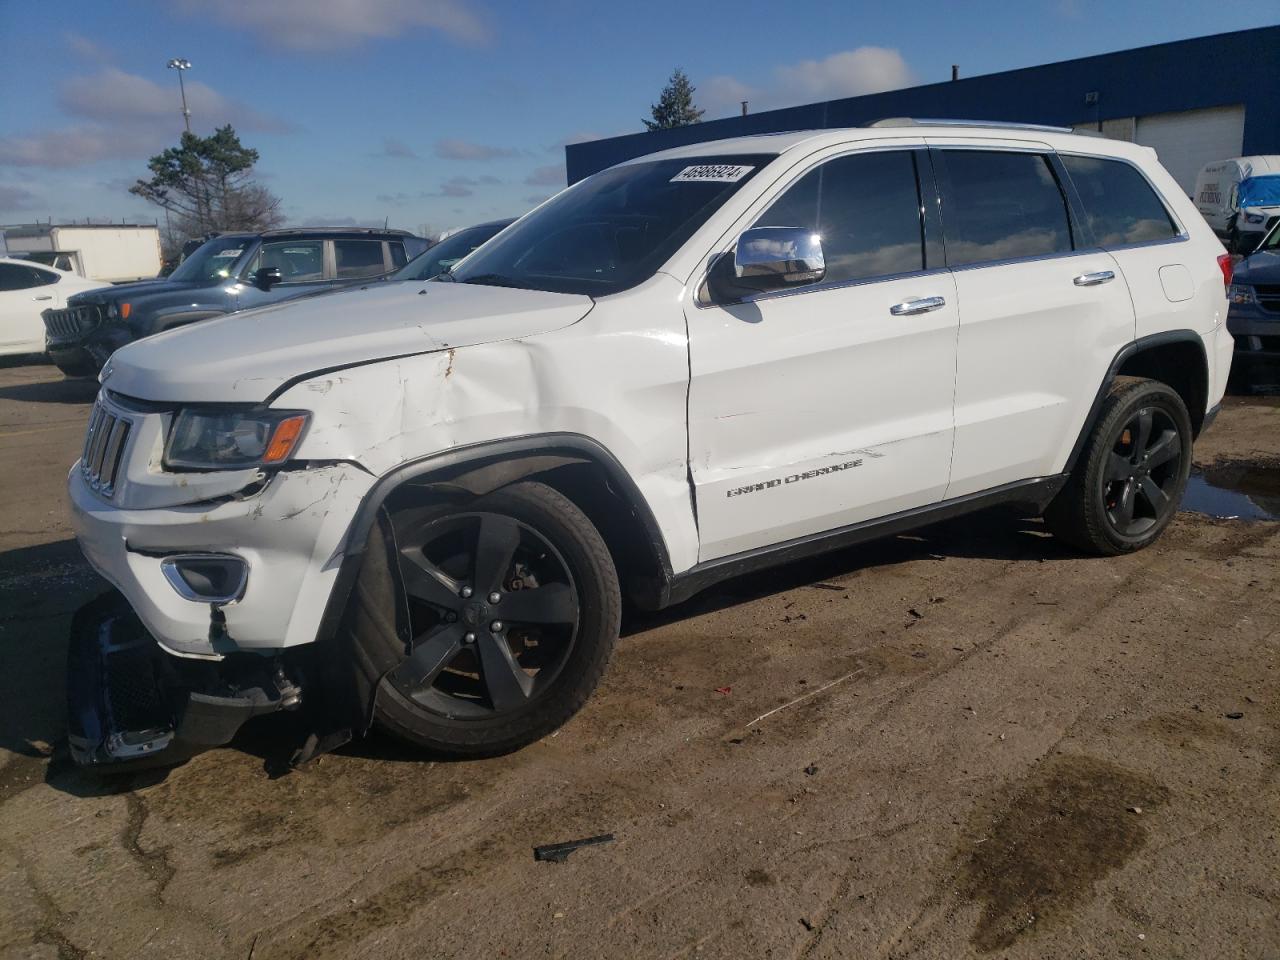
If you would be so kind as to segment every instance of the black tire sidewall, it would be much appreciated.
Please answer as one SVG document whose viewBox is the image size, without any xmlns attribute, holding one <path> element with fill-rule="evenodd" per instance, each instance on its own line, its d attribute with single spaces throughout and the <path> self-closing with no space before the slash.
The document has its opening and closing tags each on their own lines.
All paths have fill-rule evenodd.
<svg viewBox="0 0 1280 960">
<path fill-rule="evenodd" d="M 509 516 L 533 528 L 556 548 L 568 567 L 578 594 L 579 624 L 572 651 L 551 686 L 527 706 L 495 717 L 470 720 L 451 719 L 434 713 L 402 694 L 386 679 L 379 685 L 374 707 L 375 723 L 397 736 L 437 752 L 477 756 L 504 752 L 533 741 L 558 727 L 582 706 L 595 688 L 609 660 L 619 631 L 621 603 L 616 571 L 604 541 L 585 515 L 564 496 L 542 483 L 522 482 L 462 504 L 443 505 L 437 510 L 422 511 L 417 520 L 423 524 L 459 512 L 491 512 Z"/>
<path fill-rule="evenodd" d="M 1112 551 L 1118 553 L 1132 552 L 1144 548 L 1158 538 L 1173 519 L 1189 478 L 1192 459 L 1193 431 L 1188 412 L 1180 396 L 1171 388 L 1157 381 L 1141 381 L 1116 396 L 1106 409 L 1091 440 L 1084 478 L 1085 509 L 1090 513 L 1091 524 L 1106 540 Z M 1102 477 L 1110 454 L 1124 425 L 1143 407 L 1155 407 L 1168 415 L 1178 431 L 1181 450 L 1179 457 L 1179 470 L 1176 487 L 1171 495 L 1174 505 L 1153 527 L 1136 537 L 1125 536 L 1114 528 L 1107 516 Z"/>
</svg>

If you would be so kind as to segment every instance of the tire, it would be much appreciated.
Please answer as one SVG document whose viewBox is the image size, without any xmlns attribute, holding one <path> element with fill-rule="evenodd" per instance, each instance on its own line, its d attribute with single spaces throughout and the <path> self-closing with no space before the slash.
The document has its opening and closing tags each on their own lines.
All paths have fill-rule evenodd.
<svg viewBox="0 0 1280 960">
<path fill-rule="evenodd" d="M 1192 459 L 1192 426 L 1184 402 L 1172 388 L 1155 380 L 1120 376 L 1112 385 L 1069 480 L 1045 512 L 1046 525 L 1057 538 L 1085 552 L 1098 555 L 1113 556 L 1142 549 L 1156 540 L 1173 518 L 1186 486 Z"/>
<path fill-rule="evenodd" d="M 398 650 L 399 662 L 381 677 L 374 696 L 373 722 L 390 734 L 441 757 L 478 758 L 510 752 L 550 734 L 579 710 L 598 685 L 618 637 L 621 603 L 617 572 L 607 547 L 595 527 L 571 501 L 545 484 L 525 481 L 469 501 L 398 511 L 389 518 L 395 549 L 380 551 L 372 541 L 352 597 L 351 623 L 364 650 Z M 495 560 L 505 547 L 487 551 L 481 544 L 497 541 L 514 529 L 517 543 L 506 561 Z M 490 604 L 492 579 L 482 568 L 501 569 L 495 593 L 502 599 Z M 361 610 L 373 597 L 392 610 Z M 520 620 L 522 613 L 552 621 L 542 624 Z M 387 557 L 398 559 L 399 571 L 390 572 Z M 480 590 L 464 595 L 470 578 Z M 400 584 L 388 592 L 388 573 Z M 474 544 L 468 560 L 465 545 Z"/>
</svg>

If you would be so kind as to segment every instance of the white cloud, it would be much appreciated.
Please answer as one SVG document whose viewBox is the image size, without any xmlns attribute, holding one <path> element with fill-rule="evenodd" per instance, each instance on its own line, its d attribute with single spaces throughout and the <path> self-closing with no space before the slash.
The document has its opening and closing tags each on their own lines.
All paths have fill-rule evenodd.
<svg viewBox="0 0 1280 960">
<path fill-rule="evenodd" d="M 89 60 L 99 63 L 110 63 L 114 58 L 110 50 L 82 35 L 70 32 L 65 35 L 66 43 L 72 53 L 83 60 Z"/>
<path fill-rule="evenodd" d="M 435 155 L 444 159 L 478 161 L 506 158 L 518 156 L 520 151 L 513 148 L 507 148 L 476 143 L 459 139 L 446 139 L 438 140 L 435 146 Z"/>
<path fill-rule="evenodd" d="M 181 103 L 178 91 L 114 67 L 106 67 L 95 73 L 71 77 L 61 84 L 58 101 L 63 112 L 81 121 L 64 127 L 0 138 L 0 165 L 64 168 L 88 165 L 108 158 L 143 158 L 177 142 L 182 126 Z M 238 101 L 224 96 L 206 84 L 197 81 L 187 83 L 187 99 L 196 131 L 206 131 L 231 122 L 239 131 L 282 132 L 292 129 L 286 121 L 260 112 Z"/>
<path fill-rule="evenodd" d="M 566 183 L 565 167 L 561 164 L 554 164 L 536 168 L 524 180 L 524 184 L 532 186 L 548 186 L 563 187 Z"/>
<path fill-rule="evenodd" d="M 417 153 L 405 142 L 395 138 L 384 138 L 382 151 L 373 155 L 377 156 L 398 159 L 420 159 Z"/>
<path fill-rule="evenodd" d="M 181 100 L 175 84 L 162 85 L 144 77 L 108 66 L 97 73 L 69 78 L 62 85 L 59 98 L 60 106 L 69 114 L 112 125 L 166 121 L 166 126 L 175 127 L 181 122 Z M 211 128 L 229 123 L 240 129 L 275 132 L 289 129 L 289 124 L 280 118 L 264 114 L 241 102 L 225 97 L 203 82 L 188 79 L 185 86 L 187 102 L 194 122 L 201 128 Z"/>
<path fill-rule="evenodd" d="M 807 60 L 774 68 L 769 82 L 754 85 L 729 75 L 714 76 L 700 84 L 696 100 L 707 109 L 709 116 L 722 115 L 739 111 L 741 100 L 748 100 L 750 109 L 754 112 L 786 106 L 862 95 L 910 86 L 918 81 L 898 50 L 864 45 L 855 49 L 834 53 L 820 60 Z"/>
<path fill-rule="evenodd" d="M 476 13 L 472 4 L 453 0 L 268 0 L 222 0 L 217 5 L 219 25 L 244 29 L 254 34 L 263 44 L 307 52 L 321 52 L 357 46 L 373 40 L 395 37 L 414 30 L 433 30 L 457 42 L 475 44 L 487 41 L 491 32 L 486 22 Z M 178 9 L 193 17 L 208 17 L 210 8 L 206 0 L 178 0 Z"/>
<path fill-rule="evenodd" d="M 35 194 L 23 187 L 14 185 L 0 184 L 0 212 L 33 210 L 40 206 L 39 199 Z"/>
</svg>

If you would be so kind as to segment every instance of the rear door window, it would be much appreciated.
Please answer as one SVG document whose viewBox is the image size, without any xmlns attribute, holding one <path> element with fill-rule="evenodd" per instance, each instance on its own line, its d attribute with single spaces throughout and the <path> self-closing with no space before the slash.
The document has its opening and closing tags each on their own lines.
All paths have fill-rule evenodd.
<svg viewBox="0 0 1280 960">
<path fill-rule="evenodd" d="M 1066 199 L 1046 156 L 1033 153 L 949 149 L 936 152 L 943 175 L 943 222 L 948 265 L 953 266 L 1064 253 L 1073 250 L 1071 227 Z"/>
<path fill-rule="evenodd" d="M 1063 155 L 1061 159 L 1079 195 L 1096 244 L 1106 247 L 1168 239 L 1178 235 L 1178 230 L 1164 205 L 1144 176 L 1129 164 L 1122 161 L 1090 157 Z"/>
<path fill-rule="evenodd" d="M 800 227 L 820 234 L 827 270 L 823 283 L 837 283 L 918 271 L 924 268 L 922 215 L 914 156 L 911 151 L 885 151 L 855 154 L 827 161 L 803 176 L 767 209 L 754 226 Z"/>
<path fill-rule="evenodd" d="M 340 279 L 351 279 L 373 277 L 388 272 L 384 263 L 382 242 L 373 240 L 335 240 L 334 245 L 336 276 Z"/>
</svg>

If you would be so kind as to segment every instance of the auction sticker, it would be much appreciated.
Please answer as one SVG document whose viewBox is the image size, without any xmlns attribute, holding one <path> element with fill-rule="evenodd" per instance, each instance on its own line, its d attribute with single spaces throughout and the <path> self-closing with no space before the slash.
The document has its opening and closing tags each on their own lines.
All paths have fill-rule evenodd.
<svg viewBox="0 0 1280 960">
<path fill-rule="evenodd" d="M 687 166 L 675 176 L 671 178 L 670 182 L 709 182 L 732 183 L 737 182 L 753 170 L 754 166 L 747 166 L 716 164 Z"/>
</svg>

